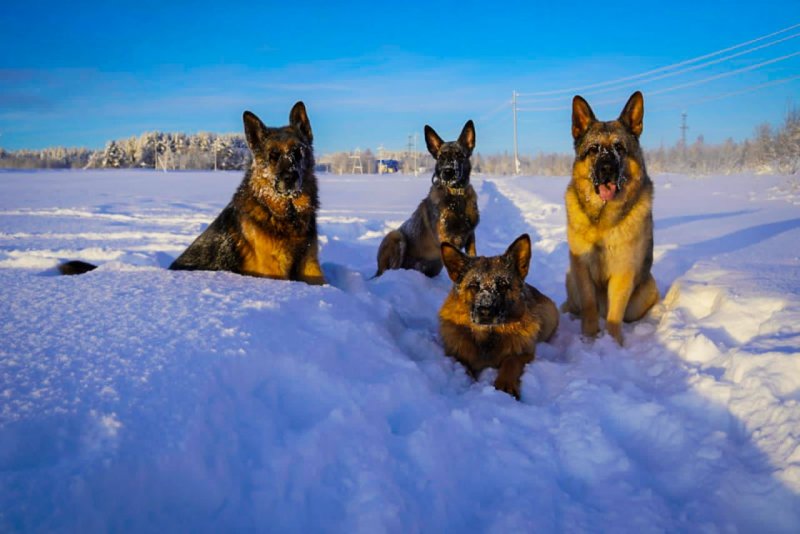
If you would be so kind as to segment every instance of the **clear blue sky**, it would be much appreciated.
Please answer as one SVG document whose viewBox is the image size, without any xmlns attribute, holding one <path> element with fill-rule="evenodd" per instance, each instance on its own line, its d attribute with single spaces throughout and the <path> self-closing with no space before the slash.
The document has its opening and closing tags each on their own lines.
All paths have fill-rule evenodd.
<svg viewBox="0 0 800 534">
<path fill-rule="evenodd" d="M 8 149 L 71 146 L 102 147 L 109 138 L 124 138 L 150 130 L 239 132 L 242 110 L 251 109 L 268 124 L 285 124 L 291 104 L 302 98 L 308 107 L 318 153 L 372 147 L 400 148 L 428 122 L 446 138 L 454 138 L 467 118 L 476 120 L 478 151 L 488 153 L 512 149 L 511 92 L 530 93 L 579 87 L 622 78 L 709 53 L 800 23 L 800 4 L 797 0 L 734 2 L 614 2 L 361 2 L 357 3 L 249 2 L 7 2 L 0 10 L 0 146 Z M 688 111 L 689 139 L 702 133 L 708 143 L 748 137 L 759 122 L 781 123 L 791 97 L 800 106 L 800 79 L 775 83 L 800 74 L 800 55 L 704 83 L 661 93 L 657 92 L 800 52 L 800 27 L 748 48 L 788 37 L 784 42 L 679 75 L 651 81 L 581 90 L 600 118 L 614 118 L 633 89 L 645 93 L 645 146 L 671 144 L 679 137 L 680 111 Z M 531 110 L 519 113 L 520 152 L 570 151 L 569 108 L 573 90 L 551 95 L 521 98 L 520 107 Z M 771 83 L 775 85 L 725 98 L 718 97 Z M 706 61 L 745 51 L 747 46 Z"/>
</svg>

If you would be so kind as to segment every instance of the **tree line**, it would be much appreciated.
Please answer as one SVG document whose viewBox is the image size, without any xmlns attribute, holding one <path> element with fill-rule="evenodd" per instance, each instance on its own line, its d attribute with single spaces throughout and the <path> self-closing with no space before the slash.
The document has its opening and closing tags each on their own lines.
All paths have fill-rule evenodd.
<svg viewBox="0 0 800 534">
<path fill-rule="evenodd" d="M 58 147 L 39 150 L 6 151 L 0 147 L 0 168 L 34 169 L 38 168 L 61 169 L 153 168 L 165 170 L 240 170 L 249 165 L 251 155 L 243 135 L 201 132 L 196 134 L 148 132 L 128 139 L 109 141 L 103 150 Z M 720 144 L 706 144 L 701 134 L 690 144 L 684 145 L 680 142 L 672 146 L 644 150 L 649 173 L 670 172 L 701 175 L 710 173 L 773 172 L 792 174 L 800 172 L 800 110 L 794 109 L 787 113 L 784 123 L 775 128 L 766 123 L 757 127 L 752 138 L 739 142 L 729 139 Z M 339 174 L 357 172 L 359 166 L 365 174 L 377 172 L 379 158 L 398 160 L 402 172 L 413 173 L 416 168 L 420 172 L 430 172 L 434 162 L 428 153 L 396 152 L 382 152 L 379 157 L 368 149 L 357 154 L 340 152 L 322 155 L 317 159 L 320 169 Z M 527 175 L 562 176 L 571 174 L 573 154 L 541 152 L 535 155 L 520 155 L 520 173 Z M 506 153 L 487 155 L 476 153 L 473 157 L 473 172 L 504 176 L 515 173 L 513 154 Z"/>
</svg>

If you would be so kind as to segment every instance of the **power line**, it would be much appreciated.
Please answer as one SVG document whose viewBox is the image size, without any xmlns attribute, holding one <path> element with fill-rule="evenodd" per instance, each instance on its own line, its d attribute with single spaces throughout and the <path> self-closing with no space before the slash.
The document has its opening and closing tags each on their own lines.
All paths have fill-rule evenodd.
<svg viewBox="0 0 800 534">
<path fill-rule="evenodd" d="M 800 55 L 800 51 L 789 54 L 768 60 L 752 65 L 724 73 L 693 81 L 659 90 L 649 92 L 650 95 L 656 95 L 693 86 L 698 85 L 744 72 L 750 71 L 765 66 L 792 58 Z"/>
<path fill-rule="evenodd" d="M 718 64 L 743 55 L 749 54 L 758 50 L 776 45 L 786 41 L 800 37 L 800 32 L 778 40 L 763 44 L 753 48 L 742 51 L 710 61 L 663 74 L 650 78 L 642 79 L 634 82 L 617 85 L 596 91 L 591 91 L 585 94 L 588 96 L 601 94 L 610 92 L 628 87 L 633 87 L 642 84 L 648 83 L 659 80 L 698 70 L 713 65 Z M 532 103 L 556 101 L 563 99 L 563 97 L 550 97 L 552 98 L 536 99 L 525 101 L 526 104 Z"/>
<path fill-rule="evenodd" d="M 687 102 L 682 102 L 673 106 L 659 106 L 658 109 L 663 110 L 682 108 L 703 103 L 705 103 L 743 94 L 754 92 L 761 89 L 786 83 L 799 79 L 800 79 L 800 74 L 747 87 L 736 91 L 722 93 L 699 99 Z"/>
<path fill-rule="evenodd" d="M 707 59 L 755 43 L 800 27 L 800 22 L 769 34 L 710 53 L 673 64 L 657 68 L 634 75 L 589 85 L 561 89 L 517 94 L 524 97 L 531 96 L 545 96 L 582 91 L 612 85 L 623 82 L 634 80 L 679 67 Z"/>
<path fill-rule="evenodd" d="M 648 92 L 648 96 L 652 96 L 670 92 L 710 82 L 744 72 L 749 71 L 792 58 L 800 55 L 800 51 L 768 60 L 749 66 L 693 81 L 680 84 L 661 89 Z M 557 107 L 517 108 L 517 112 L 537 112 L 562 111 L 571 109 L 571 106 L 559 106 Z M 595 105 L 607 105 L 620 103 L 625 101 L 625 98 L 618 98 L 595 103 Z"/>
</svg>

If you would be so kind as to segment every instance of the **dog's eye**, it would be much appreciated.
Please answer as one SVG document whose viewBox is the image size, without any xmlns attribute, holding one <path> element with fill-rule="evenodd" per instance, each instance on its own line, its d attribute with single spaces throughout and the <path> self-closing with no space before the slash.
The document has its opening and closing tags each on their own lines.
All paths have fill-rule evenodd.
<svg viewBox="0 0 800 534">
<path fill-rule="evenodd" d="M 596 144 L 589 146 L 587 150 L 586 151 L 586 155 L 593 155 L 597 154 L 599 150 L 599 146 Z"/>
<path fill-rule="evenodd" d="M 298 161 L 302 159 L 303 155 L 303 150 L 301 146 L 297 145 L 292 150 L 292 156 L 293 160 Z"/>
<path fill-rule="evenodd" d="M 505 291 L 506 290 L 510 288 L 510 281 L 504 278 L 498 278 L 495 283 L 497 289 Z"/>
<path fill-rule="evenodd" d="M 478 281 L 474 280 L 470 282 L 469 282 L 467 286 L 467 287 L 470 291 L 474 291 L 476 292 L 480 290 L 480 284 Z"/>
<path fill-rule="evenodd" d="M 614 147 L 615 151 L 619 154 L 624 154 L 626 150 L 625 151 L 625 146 L 620 142 L 615 142 Z"/>
<path fill-rule="evenodd" d="M 279 151 L 274 149 L 269 152 L 269 160 L 274 163 L 278 161 L 280 159 L 281 155 Z"/>
</svg>

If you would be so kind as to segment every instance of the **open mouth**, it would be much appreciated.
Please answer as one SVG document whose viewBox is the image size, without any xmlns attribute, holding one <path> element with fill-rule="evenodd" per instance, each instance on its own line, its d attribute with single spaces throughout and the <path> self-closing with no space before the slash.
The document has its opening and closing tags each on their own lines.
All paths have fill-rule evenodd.
<svg viewBox="0 0 800 534">
<path fill-rule="evenodd" d="M 607 202 L 615 198 L 618 190 L 616 183 L 610 182 L 604 184 L 600 184 L 597 188 L 597 192 L 601 199 L 605 202 Z"/>
<path fill-rule="evenodd" d="M 619 175 L 615 179 L 595 180 L 593 184 L 596 192 L 604 202 L 608 202 L 614 199 L 619 193 L 623 191 L 623 186 L 627 180 L 624 175 Z"/>
</svg>

